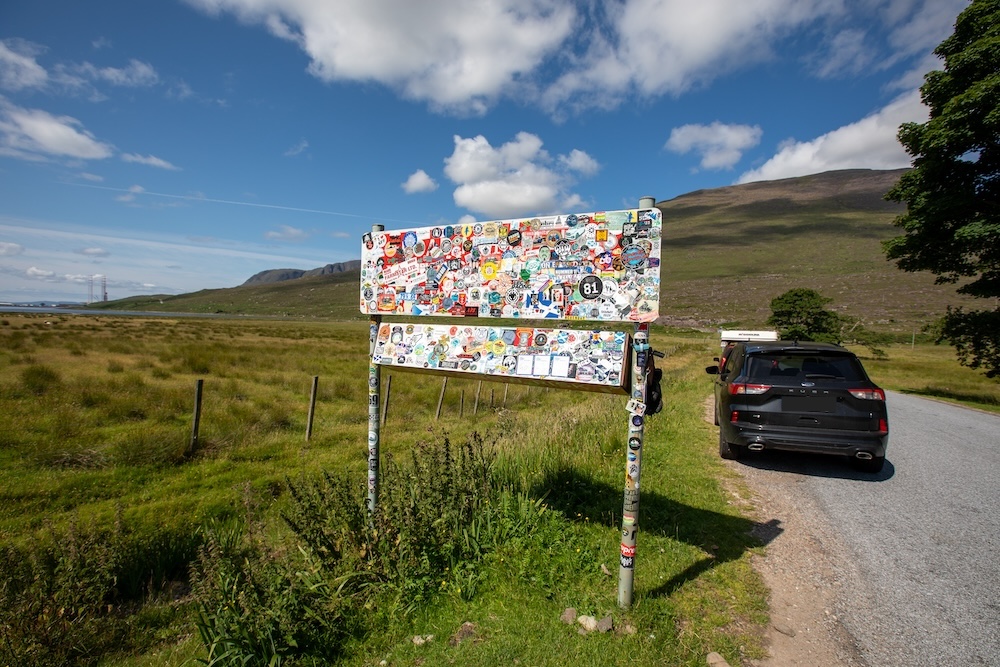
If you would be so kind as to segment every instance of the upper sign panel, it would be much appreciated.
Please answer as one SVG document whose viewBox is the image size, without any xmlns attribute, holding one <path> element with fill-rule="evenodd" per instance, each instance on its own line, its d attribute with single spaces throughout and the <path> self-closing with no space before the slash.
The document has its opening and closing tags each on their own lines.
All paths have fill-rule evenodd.
<svg viewBox="0 0 1000 667">
<path fill-rule="evenodd" d="M 360 310 L 366 314 L 623 321 L 653 321 L 659 314 L 661 212 L 654 208 L 574 214 L 378 232 L 364 235 L 362 250 Z"/>
</svg>

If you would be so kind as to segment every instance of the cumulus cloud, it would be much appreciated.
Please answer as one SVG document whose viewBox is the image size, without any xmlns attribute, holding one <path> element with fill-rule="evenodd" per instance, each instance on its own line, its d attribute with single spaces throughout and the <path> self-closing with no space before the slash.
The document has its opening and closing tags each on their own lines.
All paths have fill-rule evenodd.
<svg viewBox="0 0 1000 667">
<path fill-rule="evenodd" d="M 267 231 L 264 235 L 266 239 L 274 241 L 299 242 L 303 241 L 309 238 L 310 234 L 303 230 L 287 225 L 280 225 L 278 230 Z"/>
<path fill-rule="evenodd" d="M 0 242 L 0 256 L 13 256 L 23 254 L 24 248 L 20 244 L 9 242 Z"/>
<path fill-rule="evenodd" d="M 15 91 L 27 89 L 44 87 L 48 80 L 48 74 L 45 69 L 38 64 L 35 58 L 41 51 L 40 47 L 23 40 L 14 39 L 0 40 L 0 88 Z"/>
<path fill-rule="evenodd" d="M 40 269 L 34 266 L 32 266 L 25 270 L 25 277 L 30 279 L 47 281 L 52 279 L 56 276 L 54 271 Z"/>
<path fill-rule="evenodd" d="M 92 134 L 84 129 L 80 121 L 68 116 L 56 116 L 39 109 L 26 109 L 12 104 L 0 97 L 0 154 L 30 160 L 44 160 L 55 157 L 85 159 L 103 159 L 113 155 L 113 147 L 96 139 Z"/>
<path fill-rule="evenodd" d="M 642 96 L 678 95 L 694 87 L 702 86 L 727 73 L 774 57 L 772 46 L 780 38 L 833 12 L 836 4 L 817 0 L 761 0 L 753 2 L 732 2 L 728 0 L 702 0 L 695 5 L 685 0 L 629 0 L 608 8 L 608 22 L 591 22 L 578 42 L 587 48 L 574 62 L 574 66 L 560 75 L 545 91 L 542 100 L 544 107 L 558 115 L 564 108 L 615 107 L 623 102 L 623 94 L 633 91 Z"/>
<path fill-rule="evenodd" d="M 452 155 L 445 159 L 445 173 L 457 186 L 452 196 L 457 205 L 493 218 L 504 218 L 530 214 L 543 214 L 559 209 L 569 209 L 580 205 L 582 201 L 579 195 L 569 192 L 575 181 L 574 172 L 594 173 L 597 163 L 581 150 L 553 159 L 542 147 L 542 140 L 534 134 L 521 132 L 512 140 L 495 149 L 483 135 L 470 138 L 454 137 L 455 147 Z"/>
<path fill-rule="evenodd" d="M 121 159 L 128 163 L 136 163 L 163 169 L 175 171 L 180 170 L 178 167 L 167 161 L 151 155 L 147 156 L 129 153 L 121 155 Z"/>
<path fill-rule="evenodd" d="M 295 42 L 310 58 L 309 72 L 323 80 L 374 81 L 393 88 L 408 98 L 428 102 L 433 106 L 469 113 L 483 113 L 490 103 L 520 77 L 527 76 L 558 50 L 576 26 L 577 10 L 570 0 L 508 0 L 480 3 L 453 0 L 419 3 L 408 0 L 343 0 L 333 3 L 321 0 L 187 0 L 191 4 L 213 15 L 230 12 L 246 23 L 262 25 L 277 37 Z"/>
<path fill-rule="evenodd" d="M 743 173 L 736 182 L 740 183 L 787 178 L 834 170 L 855 168 L 888 169 L 907 167 L 911 164 L 909 156 L 897 141 L 896 136 L 899 126 L 905 122 L 925 122 L 928 117 L 928 110 L 922 103 L 916 90 L 899 97 L 882 109 L 856 122 L 837 129 L 810 141 L 787 141 L 780 147 L 778 152 L 760 167 Z"/>
<path fill-rule="evenodd" d="M 438 184 L 422 169 L 419 169 L 412 174 L 400 185 L 407 194 L 432 192 L 438 188 Z"/>
<path fill-rule="evenodd" d="M 726 124 L 716 121 L 709 125 L 687 124 L 673 129 L 664 147 L 673 152 L 684 154 L 693 151 L 701 155 L 700 167 L 704 169 L 731 169 L 741 158 L 744 151 L 757 145 L 762 135 L 762 129 L 758 126 Z"/>
</svg>

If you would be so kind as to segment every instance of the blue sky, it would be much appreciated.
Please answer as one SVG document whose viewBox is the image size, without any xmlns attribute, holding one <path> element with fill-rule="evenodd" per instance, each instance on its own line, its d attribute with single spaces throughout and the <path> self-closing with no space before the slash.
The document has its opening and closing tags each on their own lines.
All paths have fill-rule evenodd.
<svg viewBox="0 0 1000 667">
<path fill-rule="evenodd" d="M 361 235 L 377 222 L 391 229 L 443 223 L 635 207 L 641 195 L 666 200 L 693 190 L 849 168 L 889 169 L 910 165 L 895 136 L 899 123 L 927 119 L 917 91 L 927 71 L 940 67 L 931 50 L 948 35 L 967 0 L 623 0 L 600 2 L 561 0 L 155 0 L 7 0 L 0 4 L 0 301 L 86 301 L 105 279 L 110 299 L 239 285 L 259 270 L 314 267 L 359 258 Z"/>
</svg>

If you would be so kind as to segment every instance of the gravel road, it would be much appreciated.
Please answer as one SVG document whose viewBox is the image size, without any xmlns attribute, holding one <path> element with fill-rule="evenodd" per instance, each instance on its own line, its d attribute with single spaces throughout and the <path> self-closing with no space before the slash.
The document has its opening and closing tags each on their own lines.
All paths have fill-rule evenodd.
<svg viewBox="0 0 1000 667">
<path fill-rule="evenodd" d="M 748 457 L 740 466 L 760 482 L 774 484 L 804 511 L 816 512 L 814 534 L 832 536 L 823 540 L 824 559 L 829 565 L 832 614 L 851 641 L 853 659 L 840 659 L 841 664 L 855 664 L 857 659 L 871 667 L 923 667 L 989 665 L 1000 666 L 1000 416 L 892 392 L 888 396 L 890 439 L 885 470 L 876 476 L 857 473 L 843 463 L 818 456 L 761 455 Z"/>
</svg>

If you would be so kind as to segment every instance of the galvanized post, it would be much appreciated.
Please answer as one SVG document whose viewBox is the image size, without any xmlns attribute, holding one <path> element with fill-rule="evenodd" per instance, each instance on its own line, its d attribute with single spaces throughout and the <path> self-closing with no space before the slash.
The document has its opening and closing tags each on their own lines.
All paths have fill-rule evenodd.
<svg viewBox="0 0 1000 667">
<path fill-rule="evenodd" d="M 620 607 L 627 608 L 632 605 L 639 506 L 639 494 L 645 411 L 645 396 L 646 378 L 650 352 L 647 323 L 640 323 L 635 326 L 632 356 L 632 386 L 631 399 L 628 404 L 629 414 L 627 456 L 622 519 L 622 536 L 620 554 L 618 601 Z"/>
<path fill-rule="evenodd" d="M 369 389 L 368 446 L 368 510 L 372 515 L 377 510 L 379 491 L 379 460 L 380 426 L 379 402 L 381 386 L 381 366 L 375 362 L 375 346 L 382 317 L 374 314 L 370 319 L 370 355 L 368 385 Z M 384 225 L 375 224 L 371 226 L 373 234 L 384 231 Z"/>
<path fill-rule="evenodd" d="M 629 416 L 626 470 L 623 505 L 618 596 L 618 605 L 623 608 L 630 607 L 633 600 L 634 578 L 639 509 L 639 495 L 645 414 L 645 405 L 647 374 L 651 359 L 648 323 L 637 323 L 635 327 L 631 363 L 632 391 L 628 405 Z M 653 197 L 642 197 L 639 203 L 640 208 L 646 209 L 656 205 Z"/>
</svg>

